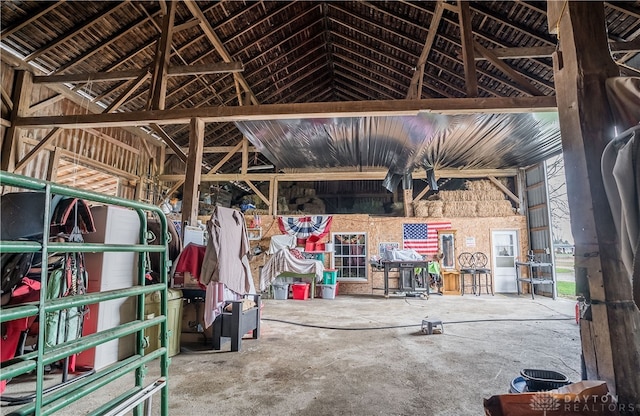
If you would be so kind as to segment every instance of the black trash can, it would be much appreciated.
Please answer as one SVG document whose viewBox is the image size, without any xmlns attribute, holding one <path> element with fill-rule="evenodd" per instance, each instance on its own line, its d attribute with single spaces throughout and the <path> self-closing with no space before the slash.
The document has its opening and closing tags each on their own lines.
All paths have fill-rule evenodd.
<svg viewBox="0 0 640 416">
<path fill-rule="evenodd" d="M 527 391 L 532 392 L 552 390 L 561 387 L 570 383 L 568 377 L 561 373 L 551 370 L 529 369 L 521 369 L 521 375 L 524 379 L 526 383 Z"/>
</svg>

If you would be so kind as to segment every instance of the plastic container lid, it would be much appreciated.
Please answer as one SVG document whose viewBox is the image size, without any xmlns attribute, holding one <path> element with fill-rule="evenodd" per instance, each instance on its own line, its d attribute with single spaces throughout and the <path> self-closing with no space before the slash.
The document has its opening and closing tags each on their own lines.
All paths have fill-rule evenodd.
<svg viewBox="0 0 640 416">
<path fill-rule="evenodd" d="M 167 289 L 167 299 L 168 301 L 182 298 L 182 291 L 178 289 Z M 145 296 L 145 301 L 151 303 L 159 303 L 161 299 L 161 295 L 160 291 L 150 293 Z"/>
</svg>

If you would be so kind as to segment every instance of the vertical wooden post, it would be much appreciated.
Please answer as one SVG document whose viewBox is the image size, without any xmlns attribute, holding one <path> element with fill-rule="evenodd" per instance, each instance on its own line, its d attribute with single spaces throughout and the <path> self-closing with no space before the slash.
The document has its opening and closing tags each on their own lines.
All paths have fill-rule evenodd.
<svg viewBox="0 0 640 416">
<path fill-rule="evenodd" d="M 0 169 L 9 172 L 13 172 L 15 167 L 18 149 L 18 143 L 20 128 L 15 126 L 15 120 L 19 117 L 23 117 L 27 115 L 30 103 L 30 98 L 32 87 L 32 74 L 26 70 L 17 71 L 12 98 L 13 106 L 10 116 L 11 126 L 7 129 L 2 146 L 2 151 L 0 165 Z"/>
<path fill-rule="evenodd" d="M 190 225 L 194 226 L 197 225 L 197 220 L 199 204 L 199 191 L 203 151 L 204 137 L 204 128 L 205 124 L 203 120 L 198 118 L 191 119 L 190 128 L 189 151 L 188 155 L 183 196 L 182 209 L 182 224 Z"/>
<path fill-rule="evenodd" d="M 471 20 L 471 14 L 468 1 L 458 1 L 459 9 L 459 18 L 463 59 L 465 74 L 465 80 L 467 97 L 477 97 L 478 93 L 477 78 L 475 66 L 474 47 L 473 34 Z"/>
<path fill-rule="evenodd" d="M 277 176 L 272 180 L 273 202 L 271 206 L 272 211 L 271 213 L 274 217 L 278 215 L 278 189 L 279 185 Z"/>
<path fill-rule="evenodd" d="M 405 217 L 414 217 L 413 202 L 413 189 L 411 188 L 412 189 L 407 189 L 403 190 L 403 191 L 404 199 L 403 197 L 404 205 L 404 211 Z"/>
<path fill-rule="evenodd" d="M 47 168 L 47 173 L 46 180 L 53 182 L 55 182 L 57 178 L 57 168 L 59 163 L 60 157 L 60 150 L 56 147 L 53 151 L 49 152 L 49 158 Z"/>
<path fill-rule="evenodd" d="M 610 389 L 618 397 L 620 405 L 637 405 L 640 389 L 640 313 L 633 302 L 630 280 L 622 265 L 616 243 L 617 237 L 611 212 L 606 198 L 601 171 L 601 157 L 606 144 L 614 136 L 613 119 L 608 107 L 605 86 L 606 79 L 620 75 L 608 48 L 603 2 L 566 2 L 547 2 L 549 27 L 552 32 L 556 31 L 559 38 L 559 48 L 554 57 L 554 75 L 562 139 L 568 199 L 571 216 L 571 226 L 576 248 L 575 258 L 576 284 L 590 306 L 590 313 L 581 320 L 581 338 L 587 378 L 606 380 Z"/>
<path fill-rule="evenodd" d="M 160 42 L 158 43 L 157 54 L 155 58 L 153 76 L 151 84 L 150 97 L 149 105 L 151 109 L 157 109 L 162 110 L 165 108 L 165 104 L 167 77 L 172 39 L 176 7 L 176 1 L 168 1 L 167 13 L 163 17 L 162 30 Z"/>
<path fill-rule="evenodd" d="M 243 136 L 242 142 L 241 157 L 242 158 L 241 165 L 241 172 L 243 175 L 247 173 L 248 163 L 248 140 L 246 136 Z"/>
</svg>

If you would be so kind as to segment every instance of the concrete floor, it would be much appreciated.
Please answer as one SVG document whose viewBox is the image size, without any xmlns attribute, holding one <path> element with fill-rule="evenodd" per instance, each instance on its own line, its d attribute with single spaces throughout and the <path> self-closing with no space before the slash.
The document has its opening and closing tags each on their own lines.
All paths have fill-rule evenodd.
<svg viewBox="0 0 640 416">
<path fill-rule="evenodd" d="M 435 296 L 429 298 L 338 296 L 334 299 L 294 300 L 264 300 L 262 331 L 259 341 L 245 338 L 240 352 L 230 352 L 230 343 L 224 344 L 222 351 L 212 351 L 201 343 L 183 345 L 182 353 L 172 358 L 169 381 L 170 391 L 170 414 L 175 415 L 432 415 L 483 415 L 483 399 L 509 391 L 511 381 L 525 368 L 553 369 L 567 375 L 572 382 L 580 379 L 580 338 L 574 315 L 575 301 L 523 295 Z M 58 414 L 78 415 L 105 402 L 110 393 L 133 386 L 133 378 L 128 385 L 123 379 L 100 395 L 96 394 Z M 419 328 L 424 317 L 440 317 L 444 322 L 444 334 L 424 335 Z M 149 371 L 149 382 L 159 373 L 154 364 Z M 154 398 L 154 414 L 158 414 L 159 396 Z"/>
</svg>

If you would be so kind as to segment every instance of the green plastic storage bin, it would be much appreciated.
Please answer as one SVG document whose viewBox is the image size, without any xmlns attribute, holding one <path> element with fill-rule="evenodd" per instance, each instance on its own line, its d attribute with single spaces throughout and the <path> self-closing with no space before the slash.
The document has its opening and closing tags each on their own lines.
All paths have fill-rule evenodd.
<svg viewBox="0 0 640 416">
<path fill-rule="evenodd" d="M 168 357 L 176 355 L 180 352 L 180 338 L 182 322 L 183 306 L 182 291 L 175 289 L 168 289 L 167 300 L 168 300 L 167 317 L 167 328 L 169 332 L 168 345 Z M 160 292 L 154 292 L 146 295 L 145 300 L 145 315 L 146 319 L 151 319 L 160 315 Z M 156 326 L 150 327 L 145 330 L 145 335 L 149 340 L 149 346 L 145 351 L 145 355 L 160 348 L 160 325 Z"/>
</svg>

